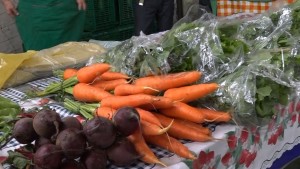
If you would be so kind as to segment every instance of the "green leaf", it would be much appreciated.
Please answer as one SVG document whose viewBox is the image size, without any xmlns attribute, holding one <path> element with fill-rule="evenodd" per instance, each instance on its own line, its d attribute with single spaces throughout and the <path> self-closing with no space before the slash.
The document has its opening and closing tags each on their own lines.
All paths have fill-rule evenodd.
<svg viewBox="0 0 300 169">
<path fill-rule="evenodd" d="M 9 149 L 8 154 L 9 155 L 7 161 L 8 163 L 13 165 L 14 166 L 19 169 L 25 169 L 27 165 L 31 164 L 30 163 L 30 160 L 29 160 L 23 155 L 21 153 L 15 152 L 11 150 L 10 151 Z"/>
<path fill-rule="evenodd" d="M 271 87 L 270 86 L 266 86 L 264 87 L 258 88 L 256 92 L 258 94 L 258 98 L 259 100 L 263 100 L 266 96 L 270 96 L 270 95 L 272 91 Z"/>
<path fill-rule="evenodd" d="M 264 100 L 260 102 L 256 102 L 255 109 L 256 107 L 256 112 L 259 117 L 265 117 L 272 116 L 274 112 L 273 113 L 273 108 L 275 104 L 274 101 L 268 99 L 264 99 Z"/>
<path fill-rule="evenodd" d="M 274 56 L 270 54 L 272 53 L 265 51 L 267 52 L 259 52 L 258 54 L 254 55 L 249 58 L 248 62 L 251 62 L 249 63 L 258 61 L 260 62 L 263 61 L 267 61 L 271 59 L 271 58 Z"/>
</svg>

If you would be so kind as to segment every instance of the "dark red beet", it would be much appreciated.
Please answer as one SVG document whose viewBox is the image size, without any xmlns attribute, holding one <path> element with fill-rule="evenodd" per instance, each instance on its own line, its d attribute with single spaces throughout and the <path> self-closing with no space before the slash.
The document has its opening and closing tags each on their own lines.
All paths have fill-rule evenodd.
<svg viewBox="0 0 300 169">
<path fill-rule="evenodd" d="M 94 146 L 100 148 L 106 148 L 113 144 L 116 138 L 116 131 L 114 126 L 112 122 L 109 120 L 103 117 L 96 117 L 92 119 L 87 121 L 83 127 L 83 130 L 88 142 L 91 146 Z"/>
<path fill-rule="evenodd" d="M 56 145 L 61 147 L 62 150 L 64 154 L 67 158 L 74 159 L 79 157 L 84 153 L 86 146 L 86 139 L 81 130 L 74 128 L 67 128 L 59 133 L 56 140 Z"/>
<path fill-rule="evenodd" d="M 134 146 L 128 139 L 124 138 L 115 142 L 114 144 L 107 149 L 107 156 L 108 158 L 114 165 L 122 167 L 130 165 L 137 161 L 140 157 Z"/>
<path fill-rule="evenodd" d="M 63 155 L 61 150 L 58 146 L 51 144 L 44 144 L 38 149 L 34 155 L 34 164 L 38 167 L 45 169 L 60 169 L 62 158 L 63 160 Z"/>
<path fill-rule="evenodd" d="M 61 167 L 61 169 L 85 169 L 84 165 L 81 163 L 75 160 L 71 160 L 71 159 L 69 160 L 63 160 Z"/>
<path fill-rule="evenodd" d="M 36 139 L 35 142 L 35 150 L 36 150 L 40 147 L 45 144 L 53 144 L 53 142 L 49 139 L 42 137 L 40 137 Z"/>
<path fill-rule="evenodd" d="M 104 150 L 96 149 L 92 149 L 94 150 L 89 151 L 82 156 L 80 160 L 84 165 L 86 168 L 87 169 L 106 169 L 107 163 L 107 158 L 106 154 Z"/>
<path fill-rule="evenodd" d="M 68 128 L 76 128 L 80 130 L 82 129 L 82 125 L 76 117 L 71 116 L 67 116 L 67 117 L 62 118 L 62 130 Z"/>
<path fill-rule="evenodd" d="M 36 115 L 33 120 L 33 127 L 37 134 L 42 137 L 48 138 L 52 140 L 55 140 L 61 126 L 61 119 L 58 113 L 52 110 L 46 109 L 41 109 Z"/>
<path fill-rule="evenodd" d="M 17 121 L 14 126 L 12 135 L 19 143 L 24 144 L 28 144 L 32 142 L 33 141 L 39 137 L 33 128 L 33 119 L 31 118 L 25 117 L 27 118 L 22 118 Z"/>
<path fill-rule="evenodd" d="M 132 107 L 122 107 L 117 110 L 112 119 L 113 123 L 116 127 L 120 134 L 126 137 L 132 134 L 138 129 L 139 129 L 140 123 L 140 118 L 138 113 L 136 109 Z"/>
</svg>

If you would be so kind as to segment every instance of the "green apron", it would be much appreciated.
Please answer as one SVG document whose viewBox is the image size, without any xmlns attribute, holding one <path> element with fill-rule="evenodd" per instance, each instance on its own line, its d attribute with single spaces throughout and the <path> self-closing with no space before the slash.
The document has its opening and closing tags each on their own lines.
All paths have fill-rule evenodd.
<svg viewBox="0 0 300 169">
<path fill-rule="evenodd" d="M 18 8 L 19 14 L 16 18 L 16 22 L 21 38 L 23 42 L 23 46 L 25 51 L 30 50 L 39 50 L 49 48 L 65 42 L 72 41 L 76 41 L 80 40 L 81 34 L 83 30 L 85 18 L 85 11 L 79 11 L 77 5 L 76 0 L 19 0 Z"/>
</svg>

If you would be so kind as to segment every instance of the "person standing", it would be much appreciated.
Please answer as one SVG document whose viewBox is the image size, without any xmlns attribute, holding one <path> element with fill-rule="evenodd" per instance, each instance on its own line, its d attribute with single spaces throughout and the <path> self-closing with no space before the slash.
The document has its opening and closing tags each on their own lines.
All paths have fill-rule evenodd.
<svg viewBox="0 0 300 169">
<path fill-rule="evenodd" d="M 212 12 L 212 8 L 210 0 L 199 0 L 199 4 L 204 7 L 206 7 L 204 8 L 208 11 L 206 12 Z"/>
<path fill-rule="evenodd" d="M 173 25 L 174 9 L 174 0 L 134 0 L 134 12 L 135 32 L 135 36 L 139 36 L 141 32 L 142 32 L 147 35 L 151 33 L 156 33 L 154 32 L 153 31 L 153 24 L 156 23 L 157 30 L 158 32 L 165 31 L 171 29 Z"/>
<path fill-rule="evenodd" d="M 16 24 L 21 38 L 23 42 L 23 47 L 25 51 L 30 50 L 40 50 L 52 47 L 65 42 L 72 41 L 76 41 L 80 40 L 84 25 L 85 17 L 85 13 L 86 5 L 85 0 L 62 0 L 64 1 L 56 0 L 19 0 L 17 7 L 13 4 L 11 0 L 2 0 L 6 10 L 9 15 L 16 16 Z"/>
</svg>

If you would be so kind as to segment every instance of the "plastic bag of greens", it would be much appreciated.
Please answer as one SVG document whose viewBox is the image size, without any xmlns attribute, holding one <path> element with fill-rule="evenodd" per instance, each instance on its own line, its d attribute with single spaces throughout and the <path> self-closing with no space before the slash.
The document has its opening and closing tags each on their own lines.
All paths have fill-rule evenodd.
<svg viewBox="0 0 300 169">
<path fill-rule="evenodd" d="M 187 15 L 182 20 L 178 21 L 172 29 L 166 33 L 162 40 L 161 47 L 163 50 L 162 55 L 167 59 L 167 63 L 170 68 L 169 72 L 174 72 L 194 70 L 200 70 L 203 74 L 202 82 L 207 82 L 215 79 L 232 72 L 243 63 L 245 51 L 249 48 L 243 43 L 235 38 L 228 38 L 224 41 L 219 35 L 218 27 L 219 23 L 215 16 L 209 13 L 203 13 L 201 7 L 199 9 L 196 5 L 191 7 Z M 195 20 L 195 14 L 201 14 L 201 17 Z M 161 58 L 159 54 L 156 58 Z"/>
<path fill-rule="evenodd" d="M 238 124 L 249 125 L 257 125 L 259 122 L 259 118 L 268 118 L 277 114 L 276 105 L 280 104 L 286 106 L 289 102 L 290 94 L 294 92 L 294 85 L 284 72 L 274 65 L 268 63 L 268 59 L 261 59 L 247 64 L 246 66 L 241 66 L 234 72 L 216 80 L 220 87 L 214 95 L 202 100 L 208 107 L 224 111 L 232 112 L 233 117 Z"/>
<path fill-rule="evenodd" d="M 248 19 L 240 24 L 238 34 L 239 38 L 246 42 L 251 48 L 251 52 L 253 53 L 261 49 L 270 49 L 280 47 L 287 47 L 293 44 L 295 39 L 299 39 L 300 31 L 300 1 L 296 1 L 295 3 L 288 5 L 281 5 L 286 3 L 280 0 L 273 3 L 272 7 L 266 12 Z"/>
<path fill-rule="evenodd" d="M 261 49 L 268 49 L 286 46 L 289 44 L 292 44 L 291 39 L 294 37 L 298 37 L 300 33 L 300 4 L 299 0 L 294 3 L 289 5 L 283 6 L 284 3 L 278 0 L 269 10 L 264 13 L 255 15 L 243 14 L 238 14 L 231 16 L 221 18 L 217 21 L 219 22 L 218 27 L 219 34 L 222 44 L 226 43 L 227 39 L 235 39 L 246 44 L 249 48 L 248 52 L 254 53 Z"/>
<path fill-rule="evenodd" d="M 286 27 L 289 29 L 285 30 L 291 34 L 291 35 L 296 36 L 298 37 L 300 34 L 300 23 L 299 25 L 300 19 L 300 1 L 295 1 L 295 2 L 284 7 L 282 7 L 283 2 L 281 1 L 276 1 L 272 6 L 265 14 L 265 15 L 270 17 L 274 25 L 275 25 L 278 27 L 283 26 L 281 27 Z M 287 21 L 289 21 L 288 25 L 283 25 L 288 23 L 287 22 Z"/>
<path fill-rule="evenodd" d="M 203 25 L 193 29 L 187 31 L 183 33 L 178 33 L 176 36 L 179 42 L 188 46 L 185 57 L 189 58 L 190 57 L 192 58 L 192 62 L 195 68 L 203 73 L 203 82 L 211 81 L 224 75 L 232 72 L 244 62 L 244 54 L 247 47 L 243 45 L 243 43 L 236 40 L 228 38 L 227 40 L 223 41 L 222 37 L 218 36 L 218 29 L 217 27 L 219 23 L 216 19 L 204 22 L 200 20 L 196 20 Z"/>
<path fill-rule="evenodd" d="M 200 17 L 204 13 L 203 9 L 199 9 L 200 5 L 193 5 L 190 9 L 187 16 L 178 21 L 170 31 L 157 33 L 156 34 L 136 36 L 124 41 L 109 51 L 107 54 L 95 57 L 89 63 L 98 62 L 106 62 L 110 63 L 115 71 L 120 71 L 129 75 L 140 76 L 145 76 L 151 74 L 162 74 L 170 72 L 190 70 L 195 69 L 192 66 L 191 60 L 185 59 L 185 55 L 188 51 L 186 44 L 179 43 L 176 37 L 175 37 L 177 33 L 183 32 L 187 30 L 195 28 L 198 24 L 191 22 L 195 19 Z"/>
<path fill-rule="evenodd" d="M 294 43 L 294 47 L 290 48 L 291 47 L 283 48 L 277 48 L 261 50 L 252 56 L 247 59 L 247 63 L 255 62 L 264 60 L 263 61 L 266 63 L 271 65 L 275 68 L 281 70 L 284 75 L 289 81 L 290 84 L 294 84 L 298 82 L 300 82 L 300 73 L 299 75 L 300 69 L 300 47 L 298 43 Z"/>
<path fill-rule="evenodd" d="M 116 71 L 125 73 L 132 76 L 142 76 L 150 74 L 155 74 L 159 73 L 158 67 L 161 67 L 159 61 L 152 58 L 153 52 L 160 52 L 162 49 L 159 48 L 160 39 L 161 40 L 165 33 L 166 32 L 160 32 L 160 33 L 148 35 L 134 36 L 129 39 L 122 42 L 113 48 L 109 49 L 108 53 L 94 57 L 89 60 L 88 65 L 97 62 L 104 62 L 108 63 L 112 65 L 112 71 Z"/>
<path fill-rule="evenodd" d="M 145 36 L 133 37 L 123 42 L 111 50 L 106 54 L 94 59 L 94 61 L 107 62 L 113 65 L 113 69 L 130 75 L 139 76 L 145 76 L 151 74 L 160 74 L 183 71 L 198 70 L 204 73 L 203 78 L 204 83 L 232 72 L 243 63 L 245 51 L 249 48 L 243 43 L 235 38 L 228 38 L 224 41 L 219 37 L 218 26 L 218 21 L 214 15 L 207 13 L 198 5 L 194 5 L 190 9 L 186 16 L 177 22 L 172 29 L 166 32 Z"/>
</svg>

